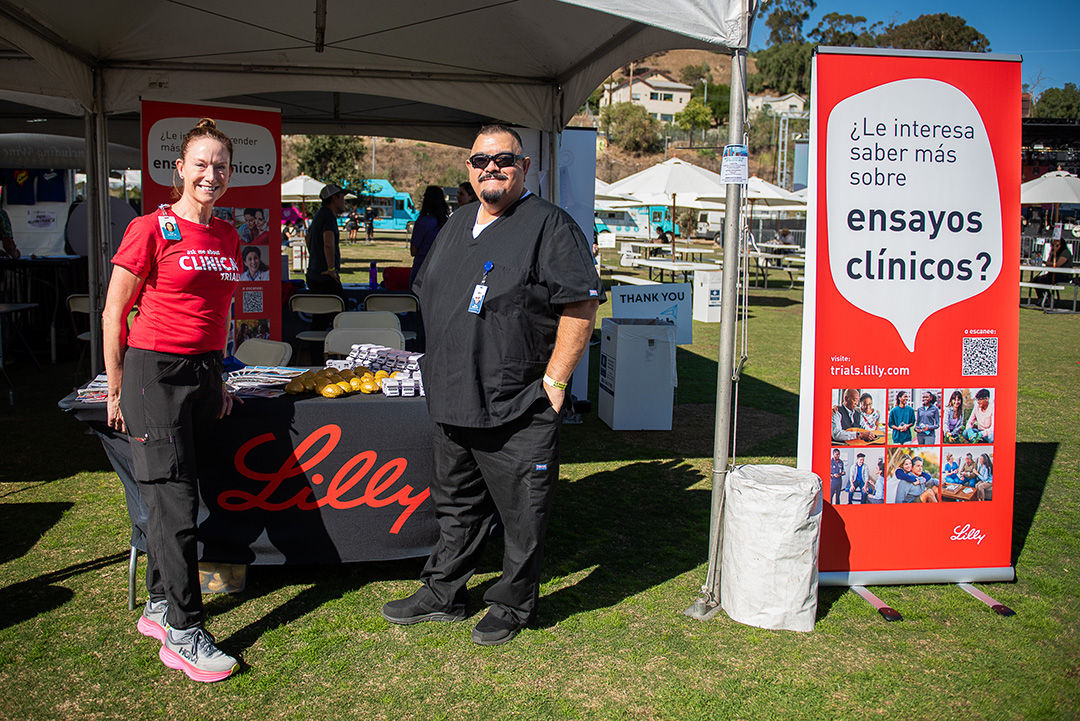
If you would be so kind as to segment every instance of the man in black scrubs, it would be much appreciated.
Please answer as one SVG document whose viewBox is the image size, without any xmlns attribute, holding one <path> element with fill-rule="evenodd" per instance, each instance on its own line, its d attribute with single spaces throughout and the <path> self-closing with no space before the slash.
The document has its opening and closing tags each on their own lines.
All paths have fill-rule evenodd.
<svg viewBox="0 0 1080 721">
<path fill-rule="evenodd" d="M 559 468 L 558 437 L 568 380 L 589 342 L 604 289 L 593 264 L 588 241 L 568 214 L 525 190 L 524 180 L 530 164 L 517 134 L 506 126 L 485 126 L 478 135 L 465 166 L 482 202 L 459 209 L 447 222 L 414 283 L 427 329 L 427 351 L 421 362 L 429 412 L 437 427 L 434 440 L 435 476 L 430 490 L 440 528 L 440 538 L 421 575 L 422 588 L 407 598 L 388 602 L 381 611 L 394 624 L 461 620 L 467 617 L 467 582 L 475 570 L 497 511 L 504 526 L 503 576 L 483 595 L 488 611 L 471 632 L 474 643 L 493 646 L 510 640 L 535 617 L 544 535 Z"/>
</svg>

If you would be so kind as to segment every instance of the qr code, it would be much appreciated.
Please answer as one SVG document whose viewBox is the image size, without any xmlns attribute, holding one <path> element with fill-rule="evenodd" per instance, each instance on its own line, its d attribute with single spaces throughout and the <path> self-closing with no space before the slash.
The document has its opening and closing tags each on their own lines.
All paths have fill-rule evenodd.
<svg viewBox="0 0 1080 721">
<path fill-rule="evenodd" d="M 990 337 L 964 337 L 963 341 L 962 376 L 996 376 L 998 371 L 998 338 Z"/>
<path fill-rule="evenodd" d="M 263 294 L 261 290 L 243 290 L 243 314 L 259 314 L 263 313 Z"/>
</svg>

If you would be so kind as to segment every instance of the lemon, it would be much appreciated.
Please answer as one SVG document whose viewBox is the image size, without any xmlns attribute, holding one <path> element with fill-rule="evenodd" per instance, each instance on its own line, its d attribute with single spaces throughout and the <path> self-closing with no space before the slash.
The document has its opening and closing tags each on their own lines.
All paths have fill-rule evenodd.
<svg viewBox="0 0 1080 721">
<path fill-rule="evenodd" d="M 361 381 L 361 391 L 366 394 L 376 393 L 380 391 L 380 385 L 373 379 L 369 379 Z"/>
<path fill-rule="evenodd" d="M 335 398 L 343 396 L 345 394 L 337 384 L 327 384 L 322 388 L 320 392 L 323 397 L 330 398 Z"/>
<path fill-rule="evenodd" d="M 357 376 L 353 376 L 348 379 L 348 381 L 351 387 L 354 392 L 358 392 L 362 390 L 362 383 L 361 379 L 356 377 Z"/>
</svg>

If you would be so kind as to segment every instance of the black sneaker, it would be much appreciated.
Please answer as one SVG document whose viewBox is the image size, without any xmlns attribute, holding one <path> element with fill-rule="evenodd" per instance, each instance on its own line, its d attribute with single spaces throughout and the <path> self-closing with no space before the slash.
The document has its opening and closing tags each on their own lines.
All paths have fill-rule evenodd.
<svg viewBox="0 0 1080 721">
<path fill-rule="evenodd" d="M 479 645 L 490 646 L 499 645 L 509 642 L 524 628 L 524 624 L 520 624 L 500 618 L 489 611 L 475 626 L 471 635 L 471 641 Z"/>
<path fill-rule="evenodd" d="M 442 610 L 429 606 L 417 598 L 426 590 L 420 589 L 409 597 L 392 601 L 385 604 L 381 611 L 383 617 L 390 622 L 401 625 L 410 625 L 422 622 L 432 621 L 439 622 L 456 622 L 464 619 L 468 616 L 463 608 L 447 610 Z"/>
</svg>

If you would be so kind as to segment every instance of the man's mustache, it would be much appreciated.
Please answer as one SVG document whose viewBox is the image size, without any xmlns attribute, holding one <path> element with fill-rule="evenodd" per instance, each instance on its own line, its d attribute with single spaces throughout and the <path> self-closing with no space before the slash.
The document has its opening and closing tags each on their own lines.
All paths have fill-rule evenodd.
<svg viewBox="0 0 1080 721">
<path fill-rule="evenodd" d="M 480 176 L 478 180 L 480 182 L 490 179 L 503 180 L 507 180 L 508 176 L 502 173 L 495 172 L 497 173 L 485 173 Z"/>
</svg>

